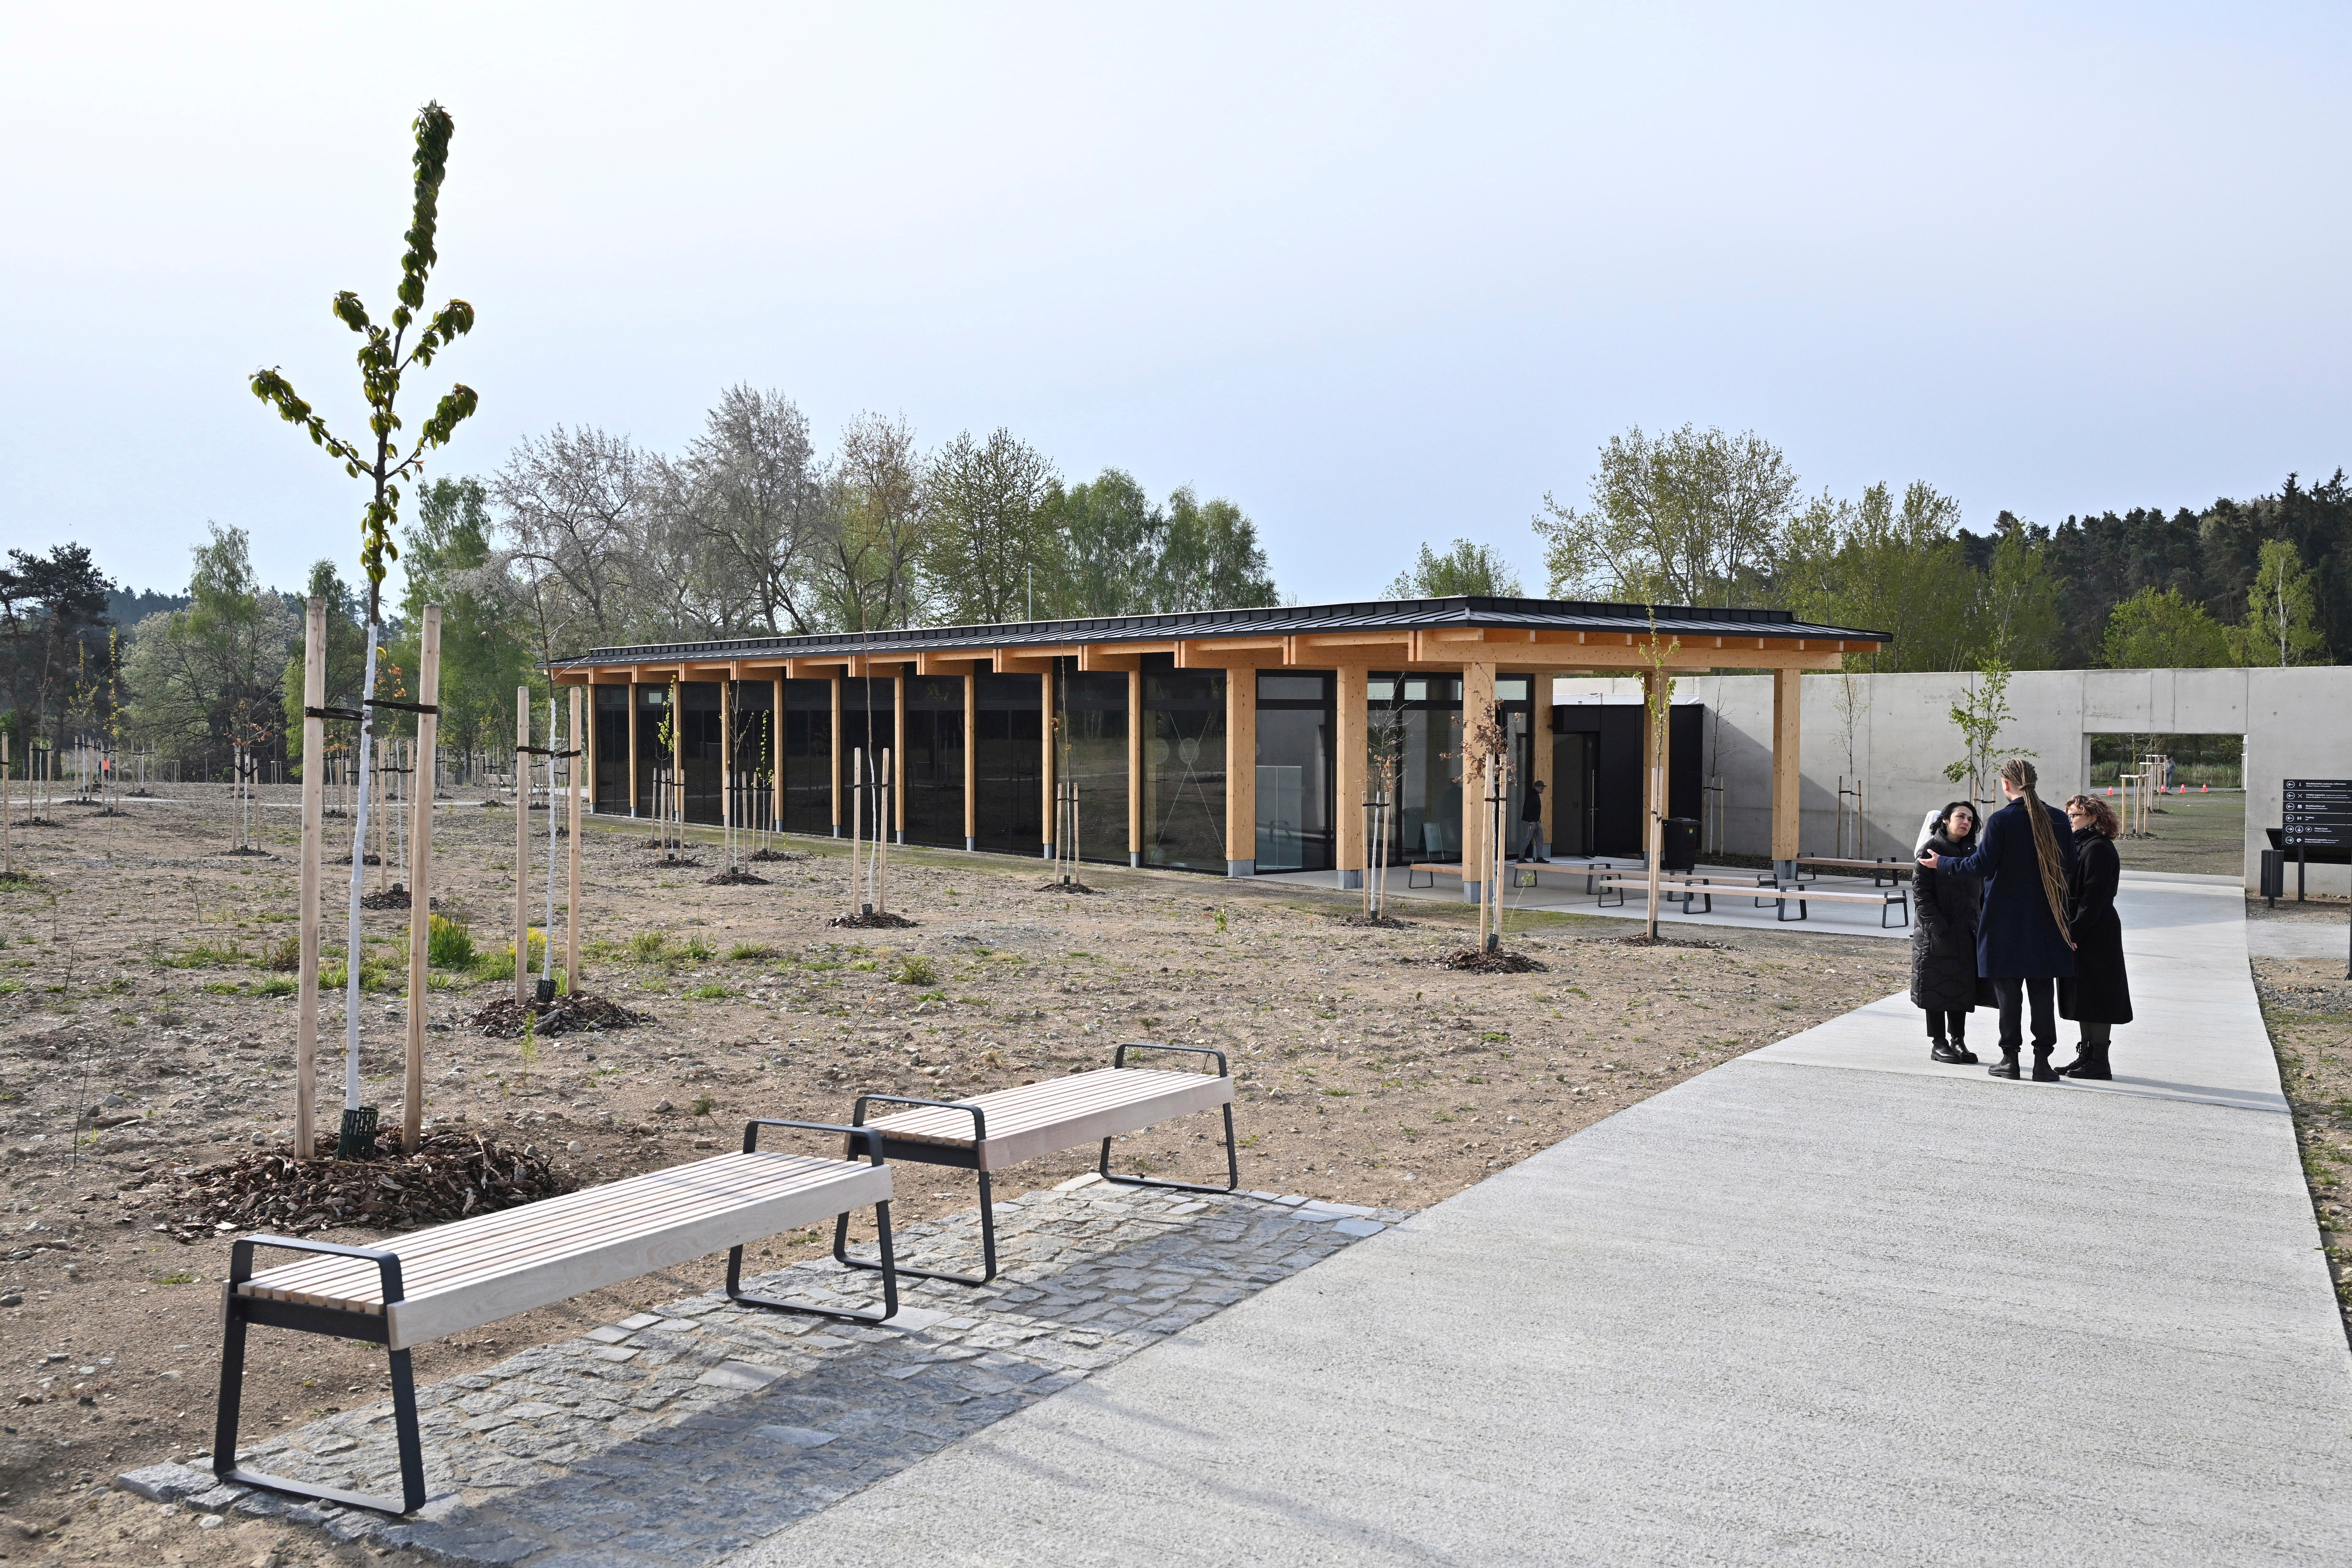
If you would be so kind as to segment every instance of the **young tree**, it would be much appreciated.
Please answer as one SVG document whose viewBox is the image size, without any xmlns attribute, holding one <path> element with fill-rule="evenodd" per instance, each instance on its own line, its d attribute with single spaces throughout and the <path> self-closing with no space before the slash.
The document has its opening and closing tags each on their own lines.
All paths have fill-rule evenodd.
<svg viewBox="0 0 2352 1568">
<path fill-rule="evenodd" d="M 2005 694 L 2012 671 L 1995 658 L 1980 666 L 1971 685 L 1949 711 L 1950 721 L 1960 732 L 1965 749 L 1962 757 L 1945 767 L 1945 775 L 1950 782 L 1966 784 L 1968 800 L 1985 806 L 2002 757 L 2014 754 L 2031 757 L 2036 753 L 2001 744 L 2001 733 L 2011 716 Z"/>
<path fill-rule="evenodd" d="M 2321 662 L 2326 640 L 2318 622 L 2317 600 L 2310 572 L 2304 567 L 2294 542 L 2280 538 L 2262 544 L 2253 582 L 2247 594 L 2247 615 L 2242 626 L 2232 630 L 2231 638 L 2239 661 L 2251 666 L 2278 667 Z"/>
<path fill-rule="evenodd" d="M 1391 600 L 1444 598 L 1455 596 L 1518 597 L 1525 594 L 1520 581 L 1495 548 L 1458 538 L 1447 552 L 1438 554 L 1425 542 L 1421 545 L 1415 564 L 1388 585 L 1384 595 Z"/>
<path fill-rule="evenodd" d="M 2206 668 L 2225 665 L 2232 661 L 2228 634 L 2202 606 L 2186 598 L 2177 588 L 2146 589 L 2112 608 L 2103 641 L 2101 663 L 2111 668 Z"/>
<path fill-rule="evenodd" d="M 1653 439 L 1638 427 L 1607 441 L 1590 486 L 1591 509 L 1580 511 L 1547 496 L 1533 526 L 1545 542 L 1551 592 L 1559 596 L 1615 598 L 1645 603 L 1748 605 L 1764 604 L 1794 510 L 1800 479 L 1780 450 L 1749 431 L 1734 438 L 1717 427 L 1702 432 L 1689 425 Z"/>
</svg>

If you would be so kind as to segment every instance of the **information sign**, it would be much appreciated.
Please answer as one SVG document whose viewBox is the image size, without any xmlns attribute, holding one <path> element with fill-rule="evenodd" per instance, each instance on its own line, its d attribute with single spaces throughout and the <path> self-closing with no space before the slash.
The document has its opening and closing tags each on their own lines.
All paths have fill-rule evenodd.
<svg viewBox="0 0 2352 1568">
<path fill-rule="evenodd" d="M 2284 780 L 2281 830 L 2282 843 L 2289 848 L 2352 848 L 2352 780 Z"/>
</svg>

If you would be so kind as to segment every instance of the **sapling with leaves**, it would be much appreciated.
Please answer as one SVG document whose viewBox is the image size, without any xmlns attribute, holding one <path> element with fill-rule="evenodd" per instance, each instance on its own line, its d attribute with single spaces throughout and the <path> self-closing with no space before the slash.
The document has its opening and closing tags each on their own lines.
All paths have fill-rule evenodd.
<svg viewBox="0 0 2352 1568">
<path fill-rule="evenodd" d="M 345 1107 L 339 1156 L 362 1155 L 361 1131 L 373 1120 L 361 1116 L 359 1041 L 361 920 L 370 759 L 383 585 L 387 562 L 398 556 L 392 536 L 403 484 L 422 474 L 425 455 L 449 443 L 458 425 L 477 410 L 477 393 L 457 383 L 439 400 L 412 442 L 405 437 L 397 407 L 404 376 L 429 367 L 442 348 L 472 330 L 474 307 L 454 298 L 419 325 L 428 278 L 436 259 L 437 205 L 455 123 L 438 101 L 427 103 L 414 121 L 413 208 L 394 309 L 386 325 L 375 322 L 355 291 L 343 290 L 332 300 L 332 314 L 362 341 L 356 355 L 368 416 L 368 438 L 356 442 L 337 435 L 275 366 L 250 376 L 251 392 L 372 489 L 362 515 L 361 561 L 367 582 L 367 619 L 355 795 L 356 805 L 347 932 Z"/>
</svg>

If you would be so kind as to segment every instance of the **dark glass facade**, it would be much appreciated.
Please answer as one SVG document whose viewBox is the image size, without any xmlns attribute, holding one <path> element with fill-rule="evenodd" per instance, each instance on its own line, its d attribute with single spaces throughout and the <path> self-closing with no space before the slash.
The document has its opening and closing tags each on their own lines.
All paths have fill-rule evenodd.
<svg viewBox="0 0 2352 1568">
<path fill-rule="evenodd" d="M 1129 858 L 1128 768 L 1129 676 L 1122 672 L 1081 672 L 1066 668 L 1058 678 L 1056 768 L 1061 779 L 1076 781 L 1078 807 L 1077 848 L 1082 859 L 1126 864 Z"/>
<path fill-rule="evenodd" d="M 593 811 L 625 815 L 628 811 L 628 764 L 629 686 L 611 685 L 591 688 L 595 708 L 593 723 L 594 754 L 591 785 Z"/>
<path fill-rule="evenodd" d="M 785 709 L 782 716 L 784 826 L 786 831 L 823 836 L 835 832 L 833 811 L 832 709 L 833 682 L 824 679 L 786 679 L 784 685 Z"/>
<path fill-rule="evenodd" d="M 953 677 L 916 677 L 908 681 L 904 779 L 906 781 L 906 842 L 961 848 L 965 845 L 964 778 L 964 679 Z"/>
<path fill-rule="evenodd" d="M 1225 872 L 1230 859 L 1224 839 L 1227 776 L 1226 675 L 1221 671 L 1177 671 L 1167 656 L 1153 656 L 1144 670 L 1144 866 Z"/>
<path fill-rule="evenodd" d="M 995 852 L 1035 856 L 1044 841 L 1042 757 L 1045 711 L 1043 683 L 1038 675 L 977 675 L 976 798 L 977 848 Z"/>
<path fill-rule="evenodd" d="M 731 792 L 732 820 L 738 827 L 763 830 L 773 826 L 775 770 L 774 683 L 756 680 L 733 683 Z"/>
<path fill-rule="evenodd" d="M 869 791 L 862 810 L 852 800 L 848 792 L 863 779 L 869 784 L 880 778 L 884 752 L 896 750 L 898 681 L 889 678 L 845 679 L 841 681 L 842 715 L 839 766 L 844 788 L 844 832 L 853 821 L 861 822 L 866 834 L 874 832 L 875 795 Z"/>
<path fill-rule="evenodd" d="M 636 815 L 648 817 L 656 816 L 657 783 L 667 783 L 671 772 L 670 708 L 672 687 L 666 685 L 643 684 L 636 687 L 637 703 L 635 716 L 639 763 L 636 793 Z"/>
</svg>

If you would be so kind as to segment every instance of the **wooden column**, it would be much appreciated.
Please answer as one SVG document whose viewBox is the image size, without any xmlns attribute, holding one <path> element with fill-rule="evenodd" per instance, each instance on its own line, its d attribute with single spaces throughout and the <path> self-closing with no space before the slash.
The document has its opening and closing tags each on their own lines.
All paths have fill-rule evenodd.
<svg viewBox="0 0 2352 1568">
<path fill-rule="evenodd" d="M 683 765 L 684 669 L 682 666 L 678 675 L 670 684 L 668 714 L 671 735 L 671 777 L 673 782 L 670 811 L 677 824 L 677 835 L 680 856 L 684 854 L 687 792 Z"/>
<path fill-rule="evenodd" d="M 309 600 L 306 620 L 300 859 L 295 1152 L 298 1158 L 310 1159 L 316 1152 L 315 1077 L 319 1022 L 324 783 L 327 765 L 323 719 L 316 716 L 324 706 L 326 672 L 324 600 Z M 31 795 L 31 751 L 27 751 L 28 803 Z"/>
<path fill-rule="evenodd" d="M 421 1138 L 424 1068 L 425 1011 L 428 1000 L 433 783 L 431 760 L 437 742 L 437 714 L 430 710 L 437 705 L 441 624 L 441 606 L 427 605 L 423 611 L 417 700 L 425 710 L 416 718 L 416 754 L 411 769 L 411 826 L 407 879 L 410 900 L 410 941 L 402 1141 L 403 1152 L 415 1153 Z"/>
<path fill-rule="evenodd" d="M 1540 856 L 1548 858 L 1554 839 L 1555 751 L 1550 725 L 1554 673 L 1546 669 L 1531 674 L 1530 734 L 1531 781 L 1543 784 Z"/>
<path fill-rule="evenodd" d="M 1360 665 L 1343 665 L 1337 670 L 1335 721 L 1333 726 L 1334 826 L 1338 886 L 1345 889 L 1361 889 L 1366 867 L 1365 833 L 1369 814 L 1364 807 L 1367 787 L 1368 668 Z"/>
<path fill-rule="evenodd" d="M 1128 775 L 1128 827 L 1131 867 L 1140 867 L 1144 847 L 1145 751 L 1144 741 L 1147 730 L 1143 702 L 1143 679 L 1139 659 L 1137 668 L 1129 672 L 1129 689 L 1127 746 Z"/>
<path fill-rule="evenodd" d="M 529 756 L 525 749 L 530 742 L 530 693 L 527 685 L 518 688 L 516 720 L 516 750 L 513 766 L 516 816 L 514 931 L 514 993 L 517 1003 L 528 1003 L 530 998 L 528 949 L 529 816 Z"/>
<path fill-rule="evenodd" d="M 772 692 L 771 710 L 772 787 L 771 819 L 772 831 L 782 832 L 784 825 L 785 783 L 784 768 L 785 688 L 783 679 L 781 675 L 772 681 Z"/>
<path fill-rule="evenodd" d="M 1493 857 L 1486 828 L 1486 806 L 1484 763 L 1475 763 L 1468 757 L 1468 736 L 1472 726 L 1492 716 L 1496 699 L 1496 665 L 1490 661 L 1471 661 L 1462 666 L 1464 737 L 1459 763 L 1462 772 L 1461 837 L 1464 893 L 1465 901 L 1475 904 L 1481 900 L 1484 880 L 1480 868 Z"/>
<path fill-rule="evenodd" d="M 1801 670 L 1786 668 L 1773 671 L 1771 856 L 1776 871 L 1785 878 L 1793 878 L 1800 842 L 1801 731 Z"/>
<path fill-rule="evenodd" d="M 831 694 L 829 770 L 831 781 L 832 835 L 839 838 L 844 819 L 843 807 L 843 772 L 845 759 L 842 753 L 843 733 L 843 676 L 835 676 L 830 679 Z"/>
<path fill-rule="evenodd" d="M 898 843 L 904 844 L 907 820 L 906 781 L 907 717 L 909 689 L 908 666 L 892 681 L 894 717 L 891 785 L 893 806 L 892 828 Z"/>
<path fill-rule="evenodd" d="M 1656 938 L 1661 910 L 1664 816 L 1671 810 L 1671 676 L 1661 670 L 1646 668 L 1641 672 L 1643 699 L 1643 840 L 1647 858 L 1647 918 L 1649 936 Z"/>
<path fill-rule="evenodd" d="M 568 879 L 566 923 L 566 984 L 569 992 L 578 994 L 581 981 L 581 911 L 583 898 L 583 861 L 582 765 L 593 760 L 593 752 L 582 746 L 583 694 L 581 687 L 573 686 L 570 694 L 571 731 L 582 754 L 572 758 L 568 824 L 569 833 Z M 586 705 L 592 713 L 594 706 L 592 701 Z"/>
<path fill-rule="evenodd" d="M 1226 684 L 1226 858 L 1229 877 L 1255 876 L 1255 855 L 1256 823 L 1255 773 L 1256 742 L 1256 671 L 1249 667 L 1225 669 Z"/>
<path fill-rule="evenodd" d="M 734 847 L 733 790 L 734 739 L 732 723 L 733 714 L 734 683 L 730 678 L 719 682 L 720 689 L 721 739 L 720 778 L 722 839 L 731 853 Z"/>
<path fill-rule="evenodd" d="M 1055 852 L 1053 838 L 1056 813 L 1055 808 L 1056 712 L 1055 700 L 1055 667 L 1050 661 L 1041 674 L 1041 858 L 1052 859 Z"/>
<path fill-rule="evenodd" d="M 978 665 L 974 663 L 967 668 L 963 686 L 962 702 L 963 711 L 962 788 L 965 846 L 968 851 L 977 850 L 977 692 Z"/>
<path fill-rule="evenodd" d="M 633 818 L 638 816 L 639 764 L 638 734 L 640 702 L 636 670 L 633 668 L 630 672 L 626 728 L 627 746 L 627 766 L 628 816 Z"/>
</svg>

